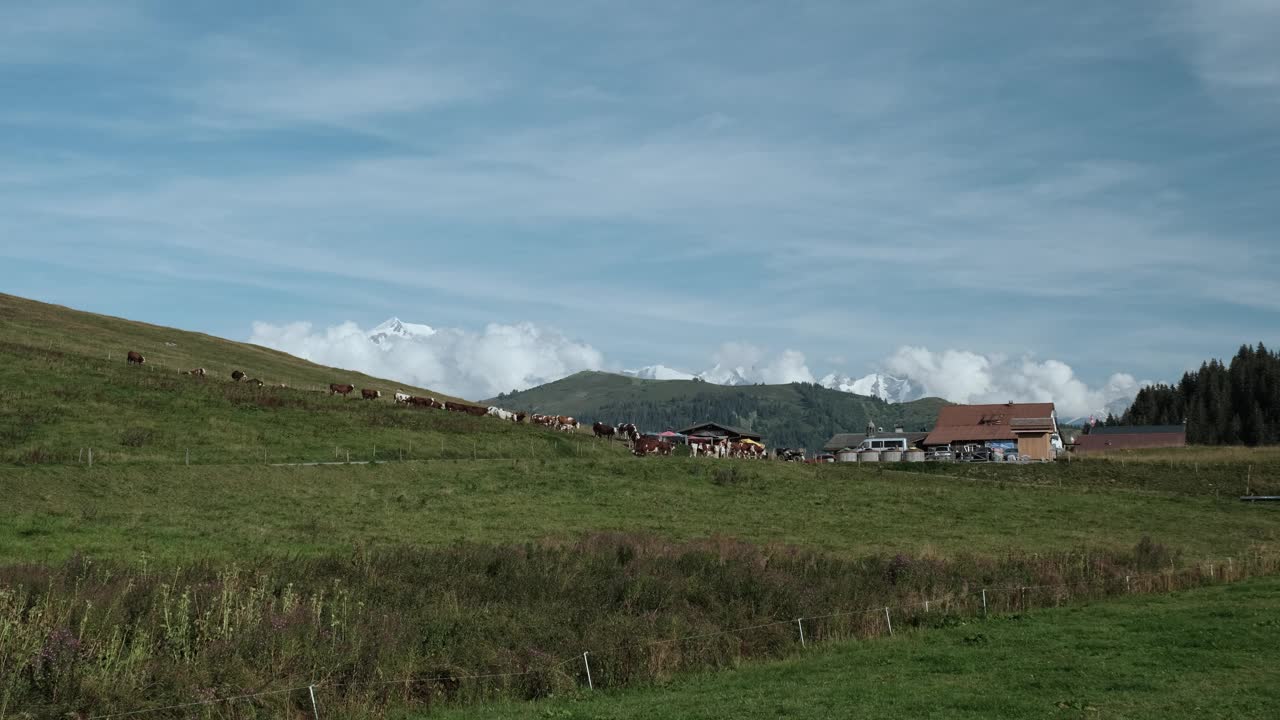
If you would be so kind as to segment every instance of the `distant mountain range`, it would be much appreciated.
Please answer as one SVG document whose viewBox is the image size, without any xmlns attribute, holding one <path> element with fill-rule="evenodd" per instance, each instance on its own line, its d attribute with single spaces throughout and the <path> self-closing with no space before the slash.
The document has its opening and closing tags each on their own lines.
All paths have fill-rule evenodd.
<svg viewBox="0 0 1280 720">
<path fill-rule="evenodd" d="M 771 446 L 819 448 L 836 432 L 862 432 L 869 422 L 888 429 L 899 425 L 912 432 L 933 427 L 939 408 L 948 403 L 935 397 L 891 404 L 878 398 L 858 395 L 808 382 L 779 385 L 743 384 L 718 384 L 701 378 L 660 380 L 637 377 L 640 372 L 661 377 L 666 369 L 646 368 L 631 375 L 597 372 L 582 372 L 548 384 L 486 400 L 487 404 L 518 410 L 572 415 L 585 423 L 600 421 L 608 423 L 635 422 L 647 431 L 677 430 L 703 421 L 715 421 L 760 432 Z"/>
<path fill-rule="evenodd" d="M 920 399 L 924 395 L 911 380 L 878 373 L 874 373 L 858 378 L 833 374 L 825 375 L 818 383 L 825 388 L 879 399 L 889 403 L 902 403 Z M 718 364 L 708 370 L 696 374 L 683 371 L 659 364 L 634 370 L 623 370 L 621 375 L 650 380 L 700 380 L 717 385 L 730 386 L 742 386 L 758 384 L 749 378 L 755 374 L 754 369 L 742 367 L 728 367 Z"/>
</svg>

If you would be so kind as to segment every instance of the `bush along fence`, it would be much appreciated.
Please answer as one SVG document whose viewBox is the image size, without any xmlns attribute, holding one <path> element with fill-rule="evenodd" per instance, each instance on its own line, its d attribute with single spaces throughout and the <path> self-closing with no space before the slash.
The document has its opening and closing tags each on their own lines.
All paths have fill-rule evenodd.
<svg viewBox="0 0 1280 720">
<path fill-rule="evenodd" d="M 679 544 L 643 535 L 601 534 L 572 543 L 392 550 L 308 559 L 270 558 L 245 566 L 149 567 L 72 559 L 60 566 L 0 567 L 0 718 L 216 717 L 221 718 L 381 717 L 389 711 L 508 698 L 524 699 L 661 682 L 683 672 L 730 667 L 745 660 L 783 657 L 824 642 L 869 638 L 953 623 L 959 618 L 1001 614 L 1128 594 L 1164 592 L 1280 572 L 1280 558 L 1263 549 L 1223 560 L 1182 563 L 1177 552 L 1145 539 L 1128 552 L 1084 551 L 994 558 L 873 556 L 850 560 L 787 547 L 759 546 L 723 539 Z"/>
</svg>

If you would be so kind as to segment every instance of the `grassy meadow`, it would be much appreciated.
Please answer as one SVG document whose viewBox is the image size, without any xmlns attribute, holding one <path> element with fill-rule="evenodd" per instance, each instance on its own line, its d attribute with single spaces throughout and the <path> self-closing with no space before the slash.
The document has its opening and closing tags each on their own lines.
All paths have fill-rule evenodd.
<svg viewBox="0 0 1280 720">
<path fill-rule="evenodd" d="M 1196 448 L 1024 466 L 929 464 L 868 466 L 631 457 L 622 445 L 502 421 L 393 405 L 393 389 L 432 394 L 242 344 L 0 296 L 0 699 L 0 719 L 80 717 L 320 683 L 331 717 L 411 717 L 423 711 L 578 717 L 753 717 L 752 713 L 827 718 L 843 707 L 878 714 L 1077 715 L 1099 706 L 1119 716 L 1154 716 L 1169 705 L 1155 698 L 1199 651 L 1166 657 L 1152 648 L 1172 641 L 1123 618 L 1150 604 L 1174 619 L 1234 596 L 1217 587 L 1168 598 L 1127 598 L 1117 605 L 1033 612 L 1127 594 L 1170 591 L 1272 572 L 1280 552 L 1280 507 L 1239 502 L 1245 491 L 1280 494 L 1280 451 Z M 1093 612 L 1151 662 L 1157 679 L 1110 687 L 1099 669 L 1067 693 L 1065 670 L 1051 674 L 1039 693 L 1006 677 L 1035 658 L 1002 650 L 999 664 L 980 659 L 987 647 L 1013 648 L 1033 641 L 1087 658 L 1072 642 Z M 824 647 L 800 660 L 788 620 L 881 605 L 907 606 L 943 597 L 950 615 L 902 617 L 904 633 L 888 642 L 841 643 L 880 635 L 879 618 L 816 619 L 806 631 Z M 161 712 L 156 717 L 256 718 L 308 716 L 307 696 L 285 691 L 243 704 Z M 1240 637 L 1208 652 L 1204 683 L 1218 682 L 1231 658 L 1244 671 L 1253 646 Z M 704 703 L 698 696 L 751 695 L 740 682 L 769 688 L 768 672 L 785 679 L 777 704 Z M 992 610 L 1037 620 L 976 622 L 975 588 L 1042 588 L 991 597 Z M 555 663 L 588 649 L 597 654 L 603 695 L 587 696 L 575 665 Z M 379 388 L 389 397 L 373 402 L 327 396 L 321 389 L 334 379 Z M 1278 588 L 1273 581 L 1250 581 L 1239 602 L 1259 605 Z M 223 378 L 234 367 L 286 387 L 251 388 Z M 1264 697 L 1242 672 L 1242 717 Z M 143 368 L 125 365 L 129 348 L 149 355 Z M 211 371 L 203 381 L 175 371 L 196 365 Z M 756 624 L 761 632 L 729 638 L 722 631 Z M 476 673 L 506 678 L 477 686 L 463 680 Z M 982 682 L 1003 682 L 1000 692 L 978 697 Z M 643 650 L 617 648 L 621 639 L 642 641 Z M 926 697 L 940 709 L 918 713 Z M 832 692 L 841 674 L 857 677 Z M 880 687 L 884 702 L 863 697 Z"/>
<path fill-rule="evenodd" d="M 604 456 L 528 460 L 424 461 L 318 467 L 271 467 L 259 465 L 202 465 L 46 466 L 0 469 L 0 492 L 10 508 L 0 516 L 0 561 L 61 561 L 76 552 L 104 558 L 237 558 L 249 553 L 311 554 L 382 545 L 442 546 L 459 540 L 502 543 L 544 539 L 570 540 L 597 530 L 656 533 L 677 540 L 723 535 L 761 543 L 796 545 L 853 557 L 865 553 L 1049 552 L 1085 547 L 1114 550 L 1131 547 L 1144 535 L 1179 548 L 1190 559 L 1223 556 L 1280 543 L 1280 508 L 1209 495 L 1073 482 L 1063 484 L 965 479 L 864 467 Z"/>
<path fill-rule="evenodd" d="M 531 703 L 501 703 L 426 714 L 405 714 L 404 719 L 472 720 L 554 718 L 561 720 L 759 720 L 780 718 L 891 717 L 914 718 L 1126 718 L 1144 720 L 1271 718 L 1280 704 L 1280 687 L 1275 684 L 1274 668 L 1280 664 L 1280 621 L 1275 615 L 1280 579 L 1266 578 L 1160 596 L 1142 596 L 995 617 L 959 619 L 941 628 L 905 629 L 893 638 L 820 647 L 784 661 L 746 663 L 731 670 L 683 678 L 662 688 L 592 693 L 580 691 L 565 697 Z"/>
</svg>

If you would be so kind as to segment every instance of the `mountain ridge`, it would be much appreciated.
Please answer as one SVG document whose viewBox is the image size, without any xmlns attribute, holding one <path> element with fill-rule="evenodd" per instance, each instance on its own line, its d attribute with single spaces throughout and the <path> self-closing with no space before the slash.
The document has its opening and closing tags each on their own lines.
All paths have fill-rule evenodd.
<svg viewBox="0 0 1280 720">
<path fill-rule="evenodd" d="M 815 383 L 721 385 L 702 380 L 653 380 L 602 371 L 585 371 L 523 391 L 502 394 L 484 402 L 510 409 L 572 415 L 584 422 L 635 422 L 647 431 L 676 430 L 699 422 L 714 421 L 746 428 L 763 434 L 771 446 L 818 448 L 837 432 L 861 432 L 869 421 L 885 427 L 897 425 L 913 430 L 933 427 L 939 408 L 949 403 L 937 397 L 896 404 L 823 387 Z"/>
</svg>

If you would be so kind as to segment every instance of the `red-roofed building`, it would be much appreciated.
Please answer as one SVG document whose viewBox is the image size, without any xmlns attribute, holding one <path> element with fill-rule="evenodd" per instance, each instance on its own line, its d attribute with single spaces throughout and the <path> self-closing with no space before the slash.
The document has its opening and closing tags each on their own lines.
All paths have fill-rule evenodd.
<svg viewBox="0 0 1280 720">
<path fill-rule="evenodd" d="M 941 408 L 936 425 L 923 442 L 927 449 L 948 449 L 956 452 L 966 445 L 976 445 L 999 450 L 1036 460 L 1051 460 L 1056 455 L 1058 430 L 1054 403 L 1009 403 L 989 405 L 952 405 Z"/>
<path fill-rule="evenodd" d="M 1172 426 L 1116 426 L 1106 427 L 1100 426 L 1092 428 L 1088 434 L 1079 436 L 1074 447 L 1075 452 L 1085 454 L 1123 450 L 1186 447 L 1186 425 Z"/>
</svg>

